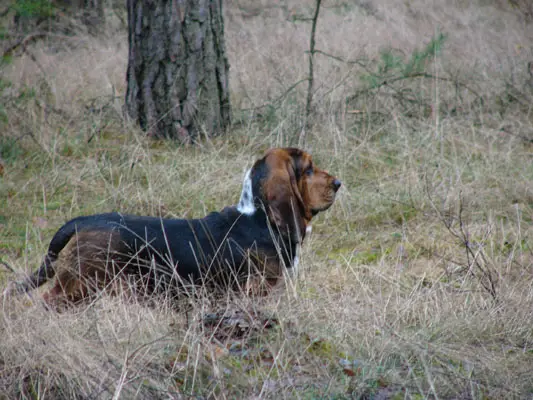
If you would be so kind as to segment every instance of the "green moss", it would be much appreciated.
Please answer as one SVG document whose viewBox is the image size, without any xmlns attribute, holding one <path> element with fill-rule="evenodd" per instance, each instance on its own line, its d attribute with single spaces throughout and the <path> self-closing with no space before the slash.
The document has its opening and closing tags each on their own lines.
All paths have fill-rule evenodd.
<svg viewBox="0 0 533 400">
<path fill-rule="evenodd" d="M 6 162 L 14 162 L 20 159 L 24 156 L 25 152 L 19 141 L 16 138 L 0 136 L 0 160 L 4 160 Z"/>
<path fill-rule="evenodd" d="M 50 201 L 52 202 L 48 202 L 46 206 L 46 209 L 50 211 L 55 210 L 59 210 L 61 207 L 63 203 L 64 202 L 56 201 Z"/>
<path fill-rule="evenodd" d="M 55 9 L 51 2 L 44 0 L 18 0 L 11 6 L 18 15 L 22 17 L 50 17 L 54 15 Z"/>
</svg>

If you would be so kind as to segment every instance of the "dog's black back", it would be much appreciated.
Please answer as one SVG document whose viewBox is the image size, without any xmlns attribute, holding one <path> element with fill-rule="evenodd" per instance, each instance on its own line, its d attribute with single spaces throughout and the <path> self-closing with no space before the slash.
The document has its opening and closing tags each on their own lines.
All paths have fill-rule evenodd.
<svg viewBox="0 0 533 400">
<path fill-rule="evenodd" d="M 217 285 L 224 286 L 254 272 L 249 270 L 271 260 L 279 265 L 282 261 L 287 268 L 291 268 L 296 244 L 291 244 L 268 226 L 266 214 L 260 210 L 252 215 L 241 214 L 235 207 L 228 207 L 220 212 L 214 212 L 201 219 L 170 219 L 114 213 L 100 214 L 75 218 L 64 224 L 53 237 L 49 247 L 48 256 L 52 262 L 71 239 L 84 232 L 97 232 L 103 235 L 107 233 L 119 236 L 120 248 L 113 247 L 114 259 L 121 259 L 126 274 L 141 275 L 159 280 L 150 282 L 152 286 L 163 283 L 162 287 L 168 287 L 170 282 Z M 50 273 L 45 273 L 46 278 L 50 277 Z M 38 287 L 40 282 L 34 282 Z"/>
</svg>

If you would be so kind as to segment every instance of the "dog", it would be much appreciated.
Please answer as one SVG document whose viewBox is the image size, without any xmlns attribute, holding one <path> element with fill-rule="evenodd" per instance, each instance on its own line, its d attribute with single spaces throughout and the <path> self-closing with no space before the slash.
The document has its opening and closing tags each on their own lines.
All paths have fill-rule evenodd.
<svg viewBox="0 0 533 400">
<path fill-rule="evenodd" d="M 232 287 L 243 288 L 250 283 L 267 291 L 274 286 L 283 275 L 284 268 L 294 272 L 298 264 L 298 253 L 312 218 L 318 213 L 331 207 L 341 184 L 338 179 L 317 167 L 308 153 L 296 148 L 275 148 L 267 151 L 245 174 L 239 205 L 227 207 L 219 212 L 214 212 L 201 219 L 165 219 L 157 217 L 128 215 L 115 212 L 77 217 L 64 224 L 52 238 L 42 264 L 33 274 L 15 285 L 18 292 L 29 292 L 55 277 L 55 284 L 43 297 L 47 303 L 76 303 L 103 289 L 107 289 L 126 282 L 148 295 L 170 289 L 178 293 L 186 288 L 199 286 L 225 288 Z"/>
</svg>

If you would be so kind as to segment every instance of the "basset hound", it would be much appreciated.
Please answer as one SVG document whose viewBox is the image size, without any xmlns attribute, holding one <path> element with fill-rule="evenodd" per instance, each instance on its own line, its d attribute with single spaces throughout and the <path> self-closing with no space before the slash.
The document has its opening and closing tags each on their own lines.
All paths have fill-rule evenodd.
<svg viewBox="0 0 533 400">
<path fill-rule="evenodd" d="M 27 292 L 55 277 L 55 285 L 43 296 L 48 303 L 61 302 L 74 303 L 91 295 L 97 289 L 112 288 L 116 282 L 127 282 L 147 295 L 169 289 L 177 294 L 187 288 L 201 286 L 245 288 L 252 278 L 261 283 L 263 289 L 272 287 L 283 274 L 283 269 L 294 270 L 297 266 L 299 248 L 305 237 L 307 228 L 314 215 L 329 208 L 333 203 L 341 183 L 338 179 L 315 166 L 310 154 L 295 148 L 275 148 L 267 151 L 245 175 L 241 197 L 237 206 L 226 207 L 221 212 L 214 212 L 201 219 L 165 219 L 156 217 L 128 215 L 117 212 L 78 217 L 65 223 L 53 237 L 40 268 L 25 280 L 15 284 L 18 291 Z"/>
</svg>

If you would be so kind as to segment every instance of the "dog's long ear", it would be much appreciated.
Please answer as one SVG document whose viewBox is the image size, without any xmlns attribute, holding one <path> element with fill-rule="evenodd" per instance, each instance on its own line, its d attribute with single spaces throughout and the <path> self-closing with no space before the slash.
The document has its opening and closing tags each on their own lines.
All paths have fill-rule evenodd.
<svg viewBox="0 0 533 400">
<path fill-rule="evenodd" d="M 297 166 L 293 157 L 287 157 L 287 159 L 277 165 L 275 169 L 271 170 L 267 181 L 264 186 L 264 194 L 266 201 L 267 211 L 271 220 L 283 234 L 287 234 L 295 241 L 300 242 L 305 235 L 307 222 L 308 212 L 298 185 L 298 178 L 300 174 L 296 170 Z"/>
</svg>

